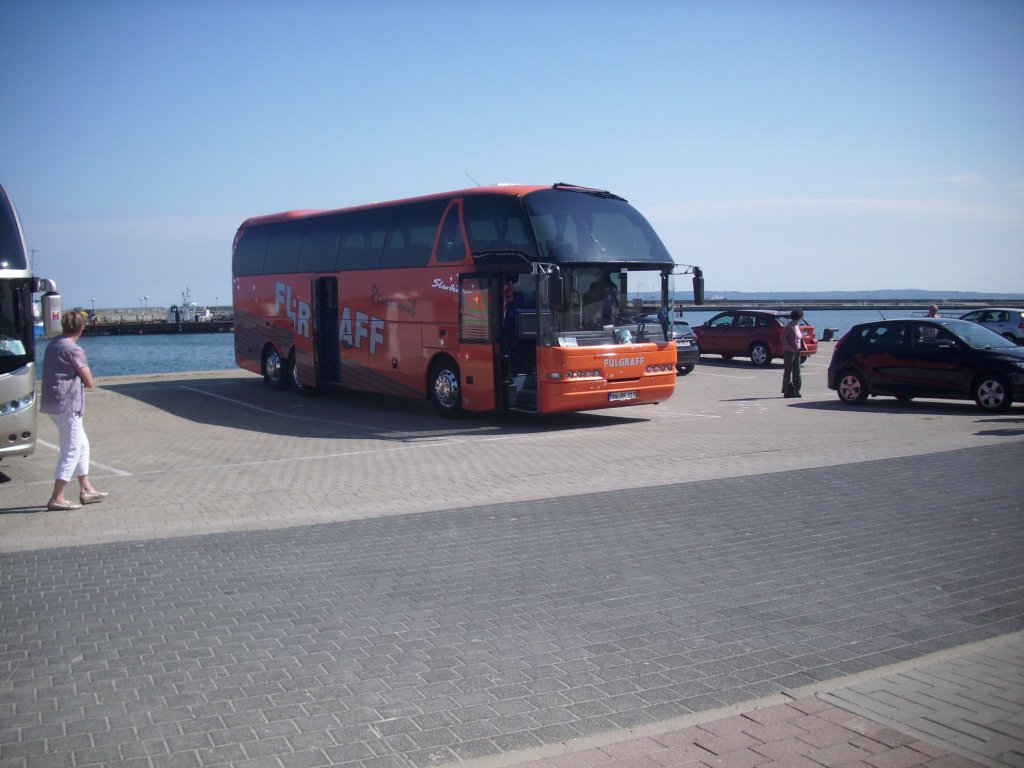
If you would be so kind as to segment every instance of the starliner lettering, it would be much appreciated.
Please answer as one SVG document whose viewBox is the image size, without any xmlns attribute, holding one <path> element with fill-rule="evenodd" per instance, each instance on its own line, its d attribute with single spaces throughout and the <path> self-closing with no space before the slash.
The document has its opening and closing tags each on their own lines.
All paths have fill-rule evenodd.
<svg viewBox="0 0 1024 768">
<path fill-rule="evenodd" d="M 458 285 L 453 282 L 446 283 L 443 278 L 435 278 L 432 283 L 433 288 L 442 290 L 454 293 L 458 293 Z"/>
<path fill-rule="evenodd" d="M 635 357 L 609 358 L 604 359 L 603 364 L 605 368 L 627 367 L 645 364 L 645 356 L 637 356 Z"/>
</svg>

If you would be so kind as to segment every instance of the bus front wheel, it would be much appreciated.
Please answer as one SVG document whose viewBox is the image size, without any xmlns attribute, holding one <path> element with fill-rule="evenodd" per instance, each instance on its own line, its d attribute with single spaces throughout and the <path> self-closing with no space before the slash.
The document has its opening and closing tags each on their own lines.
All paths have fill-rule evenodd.
<svg viewBox="0 0 1024 768">
<path fill-rule="evenodd" d="M 458 367 L 451 359 L 443 358 L 432 365 L 430 379 L 430 398 L 439 414 L 449 418 L 458 417 L 461 413 L 461 393 L 459 371 Z"/>
<path fill-rule="evenodd" d="M 287 366 L 277 349 L 271 345 L 264 351 L 262 364 L 264 381 L 273 388 L 280 390 L 286 389 L 289 385 L 289 379 L 287 370 Z"/>
</svg>

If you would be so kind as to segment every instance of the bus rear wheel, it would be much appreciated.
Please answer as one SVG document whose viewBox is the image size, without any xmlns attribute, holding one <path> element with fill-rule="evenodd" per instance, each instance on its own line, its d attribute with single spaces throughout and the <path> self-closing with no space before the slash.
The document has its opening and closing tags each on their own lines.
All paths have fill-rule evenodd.
<svg viewBox="0 0 1024 768">
<path fill-rule="evenodd" d="M 264 381 L 273 388 L 280 390 L 286 389 L 289 385 L 289 377 L 287 369 L 287 365 L 274 345 L 269 345 L 264 352 L 262 365 Z"/>
<path fill-rule="evenodd" d="M 443 358 L 432 365 L 430 379 L 430 398 L 439 414 L 444 417 L 453 418 L 461 415 L 461 394 L 459 370 L 457 365 L 450 358 Z"/>
<path fill-rule="evenodd" d="M 291 387 L 298 394 L 304 396 L 310 396 L 316 394 L 316 388 L 302 383 L 299 376 L 298 368 L 296 362 L 296 354 L 294 348 L 289 357 L 288 365 Z"/>
</svg>

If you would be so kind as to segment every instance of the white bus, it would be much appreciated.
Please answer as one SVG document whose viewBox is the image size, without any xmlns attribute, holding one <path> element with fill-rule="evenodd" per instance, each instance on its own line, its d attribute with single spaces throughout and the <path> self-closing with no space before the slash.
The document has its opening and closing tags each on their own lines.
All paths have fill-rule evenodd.
<svg viewBox="0 0 1024 768">
<path fill-rule="evenodd" d="M 35 354 L 36 322 L 34 310 L 34 294 L 42 292 L 43 325 L 45 336 L 60 333 L 60 298 L 52 281 L 34 278 L 27 257 L 22 229 L 17 214 L 4 189 L 0 185 L 0 460 L 12 456 L 27 456 L 34 451 L 36 443 L 37 398 Z"/>
</svg>

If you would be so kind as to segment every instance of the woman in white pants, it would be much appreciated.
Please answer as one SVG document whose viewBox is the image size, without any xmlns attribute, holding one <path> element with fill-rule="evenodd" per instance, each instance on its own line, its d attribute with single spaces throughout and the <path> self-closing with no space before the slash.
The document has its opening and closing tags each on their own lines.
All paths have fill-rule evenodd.
<svg viewBox="0 0 1024 768">
<path fill-rule="evenodd" d="M 46 507 L 52 511 L 77 509 L 81 506 L 65 500 L 64 491 L 73 476 L 77 476 L 80 487 L 80 503 L 87 504 L 101 501 L 109 494 L 95 490 L 89 479 L 89 443 L 83 424 L 85 388 L 92 388 L 94 383 L 84 350 L 76 344 L 85 327 L 85 317 L 81 312 L 67 311 L 61 318 L 63 334 L 49 344 L 44 354 L 40 412 L 49 414 L 57 427 L 60 439 L 60 456 L 56 467 L 53 491 Z"/>
</svg>

